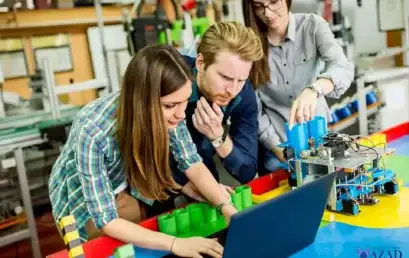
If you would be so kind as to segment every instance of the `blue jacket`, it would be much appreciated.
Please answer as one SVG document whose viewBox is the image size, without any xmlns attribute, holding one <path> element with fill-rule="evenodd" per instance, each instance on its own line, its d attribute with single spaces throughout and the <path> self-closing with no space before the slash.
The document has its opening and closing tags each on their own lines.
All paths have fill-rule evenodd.
<svg viewBox="0 0 409 258">
<path fill-rule="evenodd" d="M 227 172 L 242 184 L 246 183 L 254 179 L 257 172 L 258 138 L 258 127 L 257 112 L 258 108 L 255 93 L 251 83 L 247 80 L 241 92 L 231 101 L 227 107 L 223 109 L 225 122 L 230 118 L 230 128 L 229 135 L 233 142 L 233 148 L 231 152 L 228 156 L 221 160 Z M 204 163 L 213 174 L 217 181 L 219 181 L 219 175 L 212 157 L 216 152 L 210 141 L 193 126 L 192 118 L 197 102 L 201 96 L 195 80 L 192 83 L 192 94 L 189 99 L 186 111 L 186 119 L 187 125 L 193 140 L 197 147 L 199 153 L 203 159 Z M 195 59 L 191 57 L 185 56 L 186 63 L 195 71 Z"/>
</svg>

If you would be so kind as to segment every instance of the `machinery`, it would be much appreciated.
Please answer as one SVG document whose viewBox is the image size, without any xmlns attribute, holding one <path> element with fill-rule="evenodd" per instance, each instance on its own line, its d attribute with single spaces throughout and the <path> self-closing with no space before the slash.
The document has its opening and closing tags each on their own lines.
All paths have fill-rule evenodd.
<svg viewBox="0 0 409 258">
<path fill-rule="evenodd" d="M 327 125 L 324 117 L 315 117 L 314 119 L 306 123 L 297 124 L 291 129 L 287 127 L 287 136 L 288 140 L 279 146 L 284 148 L 284 157 L 288 164 L 288 168 L 291 173 L 289 180 L 289 185 L 293 187 L 299 186 L 326 174 L 337 172 L 337 178 L 333 189 L 328 201 L 327 207 L 329 210 L 346 214 L 357 215 L 360 211 L 359 209 L 360 205 L 375 205 L 380 201 L 374 197 L 383 193 L 393 195 L 399 191 L 397 180 L 393 171 L 387 169 L 382 158 L 385 155 L 393 153 L 394 149 L 381 148 L 367 139 L 359 136 L 355 137 L 339 133 L 327 132 Z M 371 143 L 364 145 L 362 142 L 362 138 Z"/>
</svg>

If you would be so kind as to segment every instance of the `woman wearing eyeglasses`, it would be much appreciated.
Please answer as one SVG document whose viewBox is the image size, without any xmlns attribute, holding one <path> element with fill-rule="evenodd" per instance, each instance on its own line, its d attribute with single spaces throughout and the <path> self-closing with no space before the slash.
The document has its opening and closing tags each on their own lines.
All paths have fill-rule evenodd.
<svg viewBox="0 0 409 258">
<path fill-rule="evenodd" d="M 255 30 L 261 38 L 265 55 L 261 61 L 255 62 L 251 76 L 254 85 L 258 88 L 257 92 L 259 103 L 259 138 L 261 143 L 260 158 L 261 162 L 259 171 L 261 175 L 279 169 L 284 156 L 281 149 L 276 146 L 286 140 L 285 123 L 288 122 L 290 127 L 295 123 L 307 121 L 318 115 L 326 117 L 330 121 L 330 112 L 324 96 L 338 98 L 349 88 L 354 76 L 354 65 L 349 62 L 344 54 L 342 47 L 338 45 L 328 23 L 320 16 L 313 14 L 290 13 L 291 0 L 243 0 L 243 8 L 245 24 Z M 325 65 L 320 68 L 320 61 Z"/>
</svg>

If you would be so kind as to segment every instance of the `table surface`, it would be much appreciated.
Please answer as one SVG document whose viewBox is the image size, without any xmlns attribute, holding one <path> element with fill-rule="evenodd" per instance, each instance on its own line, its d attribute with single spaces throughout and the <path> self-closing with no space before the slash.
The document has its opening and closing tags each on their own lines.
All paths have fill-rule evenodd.
<svg viewBox="0 0 409 258">
<path fill-rule="evenodd" d="M 378 206 L 362 207 L 363 211 L 372 209 L 374 212 L 363 214 L 365 218 L 352 223 L 347 219 L 345 215 L 336 215 L 336 222 L 324 223 L 318 232 L 315 240 L 313 244 L 293 256 L 294 258 L 327 257 L 406 257 L 409 253 L 409 246 L 408 242 L 409 236 L 409 172 L 407 168 L 409 167 L 409 135 L 397 139 L 388 143 L 388 148 L 396 148 L 395 155 L 390 156 L 385 159 L 387 169 L 393 170 L 399 178 L 403 180 L 405 187 L 401 190 L 398 198 L 394 197 L 379 197 L 381 201 Z M 103 238 L 88 242 L 83 245 L 86 255 L 93 250 L 104 247 L 109 248 L 118 244 L 118 241 L 104 236 Z M 136 256 L 139 258 L 154 258 L 164 256 L 165 252 L 151 250 L 135 247 Z M 67 257 L 66 251 L 48 256 L 48 258 L 54 258 Z M 384 202 L 383 198 L 394 198 L 393 203 Z M 113 255 L 112 251 L 109 255 Z"/>
</svg>

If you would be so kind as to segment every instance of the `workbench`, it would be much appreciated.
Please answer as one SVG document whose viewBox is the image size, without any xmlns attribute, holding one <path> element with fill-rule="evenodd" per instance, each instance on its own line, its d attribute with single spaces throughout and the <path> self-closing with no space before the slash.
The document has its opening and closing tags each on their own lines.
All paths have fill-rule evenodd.
<svg viewBox="0 0 409 258">
<path fill-rule="evenodd" d="M 394 171 L 404 184 L 397 196 L 379 196 L 380 202 L 377 206 L 362 207 L 363 212 L 357 216 L 344 215 L 340 214 L 335 216 L 334 221 L 323 221 L 313 244 L 292 256 L 297 258 L 324 257 L 405 257 L 409 254 L 409 173 L 407 169 L 409 165 L 409 123 L 405 123 L 382 132 L 386 135 L 386 139 L 388 143 L 388 148 L 396 148 L 396 154 L 386 158 L 386 166 Z M 120 241 L 104 236 L 83 244 L 84 253 L 86 257 L 109 257 L 113 255 L 116 248 L 125 244 Z M 163 256 L 167 252 L 156 251 L 135 247 L 135 253 L 137 258 L 154 258 Z M 141 225 L 152 230 L 159 230 L 155 217 L 141 223 Z M 68 251 L 64 250 L 54 254 L 49 254 L 48 258 L 66 258 Z M 276 218 L 279 219 L 279 213 Z"/>
</svg>

